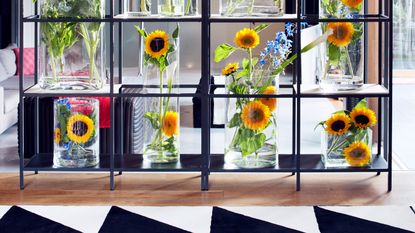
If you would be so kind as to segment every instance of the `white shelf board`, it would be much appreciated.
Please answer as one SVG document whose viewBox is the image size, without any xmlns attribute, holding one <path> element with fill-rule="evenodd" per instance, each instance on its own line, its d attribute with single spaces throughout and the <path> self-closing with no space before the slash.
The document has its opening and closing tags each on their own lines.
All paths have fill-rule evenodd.
<svg viewBox="0 0 415 233">
<path fill-rule="evenodd" d="M 350 95 L 348 94 L 365 95 L 386 95 L 389 93 L 387 89 L 383 86 L 378 84 L 364 84 L 362 87 L 356 90 L 344 91 L 325 91 L 322 89 L 317 85 L 301 85 L 301 94 L 314 95 L 340 95 L 345 94 Z M 297 85 L 294 85 L 295 89 L 297 89 Z"/>
<path fill-rule="evenodd" d="M 246 16 L 242 17 L 236 16 L 225 16 L 218 14 L 212 14 L 210 18 L 213 20 L 236 20 L 234 21 L 251 19 L 254 20 L 265 21 L 270 20 L 268 21 L 277 20 L 282 20 L 280 21 L 287 20 L 294 20 L 298 17 L 297 16 L 296 14 L 285 14 L 282 16 Z"/>
<path fill-rule="evenodd" d="M 61 95 L 70 94 L 109 94 L 110 92 L 110 86 L 109 84 L 105 84 L 103 88 L 99 90 L 50 90 L 42 89 L 39 85 L 38 83 L 27 90 L 26 89 L 25 94 L 63 94 Z M 114 93 L 118 93 L 119 89 L 122 86 L 118 84 L 114 84 Z"/>
</svg>

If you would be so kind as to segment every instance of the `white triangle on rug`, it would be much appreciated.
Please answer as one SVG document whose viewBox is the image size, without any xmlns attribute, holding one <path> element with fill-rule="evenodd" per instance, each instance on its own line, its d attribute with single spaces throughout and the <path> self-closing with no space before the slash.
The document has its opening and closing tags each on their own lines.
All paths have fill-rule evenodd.
<svg viewBox="0 0 415 233">
<path fill-rule="evenodd" d="M 320 232 L 319 229 L 314 212 L 313 207 L 261 207 L 219 207 L 230 211 L 254 218 L 258 219 L 278 225 L 300 231 L 305 232 L 312 233 L 316 233 Z"/>
<path fill-rule="evenodd" d="M 210 232 L 210 227 L 212 211 L 212 207 L 184 207 L 180 206 L 174 207 L 147 207 L 119 206 L 119 207 L 131 212 L 165 223 L 190 232 L 206 233 Z"/>
<path fill-rule="evenodd" d="M 5 213 L 12 207 L 10 206 L 0 206 L 0 219 L 5 215 L 3 214 L 7 214 Z"/>
<path fill-rule="evenodd" d="M 344 206 L 328 207 L 323 206 L 322 208 L 332 211 L 344 214 L 371 221 L 377 222 L 395 227 L 412 231 L 415 231 L 415 215 L 412 211 L 409 206 L 347 206 L 349 207 Z"/>
<path fill-rule="evenodd" d="M 19 206 L 22 208 L 41 216 L 57 222 L 82 232 L 89 233 L 89 232 L 94 233 L 98 232 L 102 225 L 110 209 L 110 206 Z"/>
</svg>

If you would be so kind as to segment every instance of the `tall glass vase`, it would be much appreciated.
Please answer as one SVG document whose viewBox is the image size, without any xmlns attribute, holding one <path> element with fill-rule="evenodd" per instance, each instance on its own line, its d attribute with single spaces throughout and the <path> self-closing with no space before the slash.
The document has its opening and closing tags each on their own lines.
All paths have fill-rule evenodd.
<svg viewBox="0 0 415 233">
<path fill-rule="evenodd" d="M 54 157 L 54 167 L 61 167 L 74 168 L 91 167 L 96 166 L 99 162 L 99 104 L 98 100 L 90 98 L 63 98 L 54 101 Z"/>
<path fill-rule="evenodd" d="M 44 89 L 72 89 L 76 90 L 89 89 L 95 90 L 102 88 L 105 82 L 105 65 L 103 53 L 104 47 L 103 24 L 95 22 L 54 22 L 52 23 L 40 23 L 39 69 L 40 73 L 39 86 Z M 72 1 L 44 0 L 41 4 L 41 18 L 49 19 L 64 18 L 68 17 L 73 18 L 81 17 L 84 18 L 101 18 L 104 14 L 104 1 L 100 0 L 86 0 Z"/>
<path fill-rule="evenodd" d="M 319 3 L 320 9 L 320 17 L 325 18 L 332 18 L 353 17 L 357 15 L 362 14 L 363 12 L 364 1 L 362 0 L 320 0 L 320 5 Z"/>
<path fill-rule="evenodd" d="M 184 1 L 187 1 L 185 0 L 158 0 L 158 14 L 164 16 L 183 16 L 184 14 L 184 5 L 185 7 Z"/>
<path fill-rule="evenodd" d="M 278 98 L 226 98 L 225 149 L 225 164 L 232 167 L 247 168 L 257 168 L 274 167 L 278 162 L 278 144 L 277 140 L 278 132 L 277 122 L 278 110 Z M 247 87 L 246 94 L 277 94 L 279 86 L 278 77 L 272 78 L 273 82 L 269 85 L 265 84 L 265 79 L 259 74 L 254 74 L 251 78 L 243 77 L 235 82 L 234 76 L 227 76 L 226 91 L 227 94 L 235 94 L 235 86 Z M 257 87 L 265 87 L 261 93 L 256 93 L 251 88 L 253 84 Z"/>
<path fill-rule="evenodd" d="M 151 97 L 145 98 L 144 115 L 144 147 L 143 152 L 145 160 L 155 164 L 174 163 L 178 161 L 180 152 L 179 147 L 180 115 L 179 97 Z M 167 55 L 168 65 L 164 71 L 157 66 L 150 63 L 146 64 L 144 68 L 144 78 L 145 92 L 150 93 L 167 94 L 178 93 L 179 75 L 179 38 L 172 40 L 175 50 Z"/>
<path fill-rule="evenodd" d="M 189 16 L 193 16 L 198 15 L 198 0 L 184 0 L 184 15 Z"/>
<path fill-rule="evenodd" d="M 147 16 L 151 14 L 151 0 L 124 0 L 124 15 L 128 17 L 145 16 Z"/>
<path fill-rule="evenodd" d="M 234 16 L 238 17 L 245 16 L 282 16 L 284 13 L 284 0 L 220 0 L 220 14 L 224 16 Z"/>
<path fill-rule="evenodd" d="M 339 22 L 333 22 L 322 24 L 323 31 L 332 30 L 334 34 L 330 35 L 326 43 L 321 46 L 324 46 L 321 61 L 322 72 L 319 76 L 319 83 L 321 88 L 328 91 L 338 91 L 355 90 L 361 87 L 364 83 L 364 34 L 363 36 L 364 27 L 363 23 Z"/>
</svg>

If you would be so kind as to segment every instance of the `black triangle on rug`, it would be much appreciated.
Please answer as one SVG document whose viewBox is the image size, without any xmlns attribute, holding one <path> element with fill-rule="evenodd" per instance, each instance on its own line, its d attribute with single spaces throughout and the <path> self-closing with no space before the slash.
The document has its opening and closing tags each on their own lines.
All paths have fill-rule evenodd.
<svg viewBox="0 0 415 233">
<path fill-rule="evenodd" d="M 115 232 L 120 233 L 142 233 L 167 233 L 165 232 L 174 233 L 182 233 L 189 232 L 178 228 L 138 214 L 133 213 L 118 207 L 112 206 L 103 224 L 100 229 L 99 233 L 111 233 Z"/>
<path fill-rule="evenodd" d="M 332 211 L 322 208 L 314 206 L 314 210 L 319 227 L 321 233 L 409 233 L 412 231 L 409 231 L 384 224 L 372 221 L 367 220 L 344 214 Z"/>
<path fill-rule="evenodd" d="M 4 215 L 0 220 L 0 232 L 27 233 L 25 232 L 38 233 L 79 233 L 80 231 L 75 230 L 62 224 L 43 217 L 19 207 L 13 205 Z"/>
<path fill-rule="evenodd" d="M 277 233 L 298 233 L 302 231 L 299 231 L 281 226 L 268 222 L 233 212 L 217 207 L 213 207 L 212 217 L 211 222 L 211 233 L 229 233 L 233 232 L 244 233 L 266 233 L 270 232 Z"/>
</svg>

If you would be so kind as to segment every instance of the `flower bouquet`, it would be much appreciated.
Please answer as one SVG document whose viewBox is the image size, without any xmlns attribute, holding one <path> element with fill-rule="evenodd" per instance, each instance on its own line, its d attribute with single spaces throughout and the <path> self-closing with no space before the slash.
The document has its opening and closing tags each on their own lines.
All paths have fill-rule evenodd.
<svg viewBox="0 0 415 233">
<path fill-rule="evenodd" d="M 59 167 L 68 167 L 72 168 L 89 167 L 93 167 L 99 163 L 99 105 L 98 100 L 90 98 L 63 98 L 54 101 L 54 117 L 55 121 L 54 138 L 54 166 Z"/>
<path fill-rule="evenodd" d="M 149 97 L 145 99 L 145 112 L 144 116 L 147 121 L 144 126 L 144 158 L 152 163 L 173 163 L 178 161 L 179 153 L 179 132 L 180 128 L 179 113 L 179 99 L 176 97 Z M 149 92 L 153 91 L 159 94 L 171 94 L 178 91 L 174 86 L 178 84 L 179 67 L 179 26 L 175 29 L 171 36 L 164 31 L 158 30 L 148 33 L 143 29 L 136 26 L 139 35 L 143 37 L 145 45 L 144 58 L 144 80 L 145 92 Z"/>
<path fill-rule="evenodd" d="M 361 167 L 370 166 L 372 159 L 371 146 L 372 148 L 372 130 L 369 128 L 376 124 L 376 115 L 372 110 L 368 108 L 366 100 L 362 100 L 355 106 L 351 112 L 347 111 L 341 111 L 335 112 L 328 120 L 319 123 L 324 129 L 322 132 L 322 140 L 321 144 L 322 152 L 322 161 L 327 168 L 334 167 Z"/>
<path fill-rule="evenodd" d="M 220 0 L 220 11 L 221 15 L 228 16 L 282 16 L 284 13 L 284 9 L 283 0 Z"/>
</svg>

